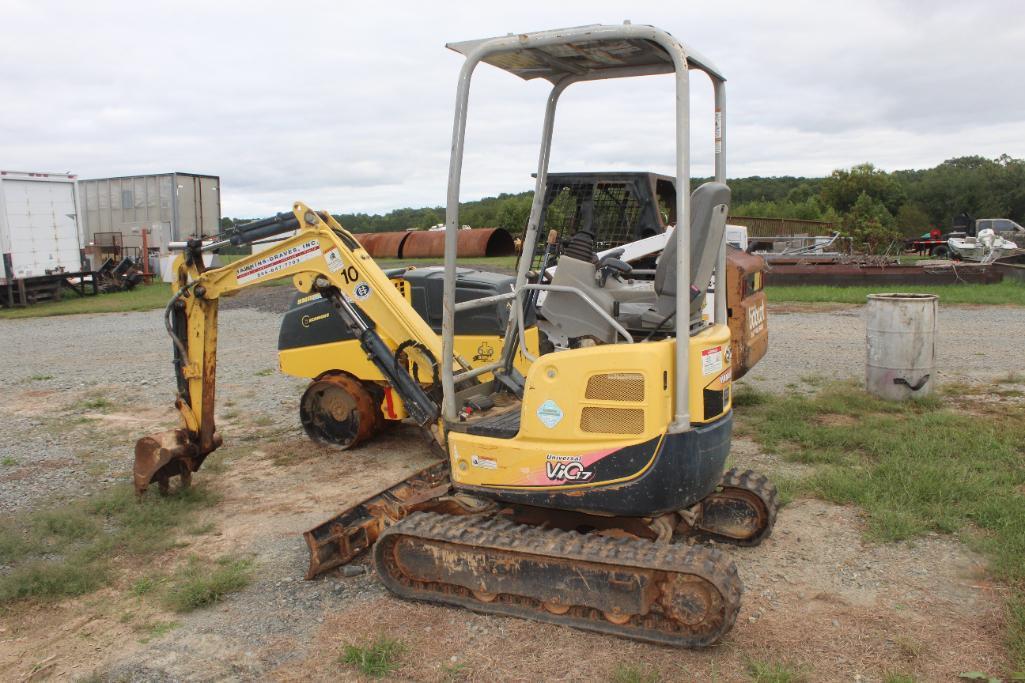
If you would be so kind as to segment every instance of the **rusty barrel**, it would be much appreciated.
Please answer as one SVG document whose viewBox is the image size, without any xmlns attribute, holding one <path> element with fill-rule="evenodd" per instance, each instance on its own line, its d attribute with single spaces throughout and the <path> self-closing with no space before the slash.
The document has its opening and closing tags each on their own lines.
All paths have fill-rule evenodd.
<svg viewBox="0 0 1025 683">
<path fill-rule="evenodd" d="M 374 258 L 440 258 L 444 256 L 445 242 L 445 231 L 416 231 L 373 233 L 360 233 L 354 235 L 366 251 Z M 458 231 L 457 253 L 459 257 L 468 258 L 506 256 L 514 255 L 516 251 L 515 241 L 509 232 L 501 228 L 479 228 Z"/>
<path fill-rule="evenodd" d="M 929 294 L 887 293 L 867 295 L 867 327 L 866 390 L 873 395 L 889 400 L 902 400 L 925 397 L 932 393 L 935 383 L 935 349 L 938 296 Z"/>
</svg>

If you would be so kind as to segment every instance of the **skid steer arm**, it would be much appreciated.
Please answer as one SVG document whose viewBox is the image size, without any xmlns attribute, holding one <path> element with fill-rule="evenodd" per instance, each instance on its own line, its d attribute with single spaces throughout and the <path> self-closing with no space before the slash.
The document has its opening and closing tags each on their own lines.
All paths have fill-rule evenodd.
<svg viewBox="0 0 1025 683">
<path fill-rule="evenodd" d="M 222 444 L 214 420 L 217 347 L 217 319 L 219 298 L 246 288 L 291 275 L 298 291 L 318 294 L 332 301 L 349 330 L 404 402 L 411 418 L 424 428 L 438 422 L 439 406 L 395 354 L 400 347 L 415 346 L 418 354 L 436 367 L 442 357 L 440 339 L 400 294 L 379 267 L 355 239 L 328 212 L 315 212 L 298 201 L 291 212 L 245 225 L 209 245 L 197 239 L 171 246 L 184 249 L 174 262 L 174 294 L 166 310 L 166 326 L 174 345 L 174 365 L 177 382 L 176 406 L 181 417 L 181 428 L 143 437 L 135 447 L 134 484 L 137 492 L 143 494 L 153 480 L 166 492 L 170 478 L 179 475 L 186 486 L 207 455 Z M 203 252 L 229 245 L 243 245 L 284 234 L 291 234 L 272 247 L 219 268 L 204 267 Z M 440 440 L 443 430 L 433 431 Z"/>
</svg>

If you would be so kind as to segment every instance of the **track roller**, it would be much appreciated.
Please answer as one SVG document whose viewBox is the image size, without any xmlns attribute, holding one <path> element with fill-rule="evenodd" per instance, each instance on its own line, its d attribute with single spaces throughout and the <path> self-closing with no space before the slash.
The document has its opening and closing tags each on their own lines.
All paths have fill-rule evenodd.
<svg viewBox="0 0 1025 683">
<path fill-rule="evenodd" d="M 302 425 L 308 436 L 316 442 L 337 447 L 344 450 L 354 447 L 372 436 L 384 423 L 378 403 L 360 381 L 344 374 L 338 373 L 323 376 L 311 383 L 303 395 L 300 404 L 300 417 Z"/>
</svg>

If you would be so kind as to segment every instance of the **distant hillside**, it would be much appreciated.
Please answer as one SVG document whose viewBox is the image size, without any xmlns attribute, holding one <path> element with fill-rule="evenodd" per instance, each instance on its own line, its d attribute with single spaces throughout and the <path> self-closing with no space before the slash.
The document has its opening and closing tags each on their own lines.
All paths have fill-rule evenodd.
<svg viewBox="0 0 1025 683">
<path fill-rule="evenodd" d="M 867 164 L 836 170 L 826 178 L 752 176 L 730 180 L 733 215 L 826 220 L 841 226 L 844 232 L 869 251 L 884 247 L 902 235 L 920 234 L 934 226 L 948 229 L 954 216 L 966 211 L 972 217 L 1004 217 L 1025 224 L 1025 160 L 1003 155 L 995 159 L 973 156 L 950 159 L 931 169 L 887 172 Z M 523 230 L 530 210 L 533 192 L 527 191 L 461 203 L 460 222 L 475 227 L 502 227 L 517 235 Z M 342 214 L 337 216 L 345 227 L 354 232 L 396 231 L 426 228 L 444 222 L 445 208 L 441 206 L 397 209 L 384 215 Z M 222 222 L 227 228 L 241 220 L 226 218 Z M 694 186 L 708 179 L 693 179 Z"/>
</svg>

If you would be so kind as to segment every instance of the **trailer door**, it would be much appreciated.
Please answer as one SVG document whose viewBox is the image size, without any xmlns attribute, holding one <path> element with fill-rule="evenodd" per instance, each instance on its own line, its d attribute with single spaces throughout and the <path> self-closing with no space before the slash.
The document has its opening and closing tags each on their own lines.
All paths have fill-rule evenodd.
<svg viewBox="0 0 1025 683">
<path fill-rule="evenodd" d="M 39 276 L 62 269 L 66 271 L 80 271 L 80 250 L 73 182 L 54 182 L 10 179 L 0 184 L 6 210 L 13 270 L 16 278 Z"/>
</svg>

